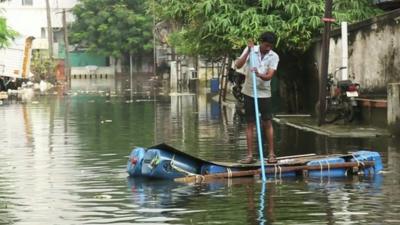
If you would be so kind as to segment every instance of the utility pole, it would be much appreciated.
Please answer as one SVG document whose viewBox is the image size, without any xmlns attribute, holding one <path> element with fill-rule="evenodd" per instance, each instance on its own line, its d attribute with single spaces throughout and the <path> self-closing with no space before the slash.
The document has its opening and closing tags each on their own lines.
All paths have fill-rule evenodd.
<svg viewBox="0 0 400 225">
<path fill-rule="evenodd" d="M 332 0 L 325 0 L 325 14 L 323 20 L 325 24 L 324 26 L 324 30 L 322 42 L 321 67 L 320 73 L 319 92 L 319 110 L 318 125 L 320 126 L 324 123 L 325 119 L 326 107 L 326 86 L 328 73 L 329 57 L 330 40 L 331 24 L 334 20 L 332 17 Z"/>
<path fill-rule="evenodd" d="M 70 88 L 71 86 L 70 66 L 69 63 L 69 49 L 68 30 L 66 19 L 66 11 L 67 10 L 63 9 L 62 20 L 64 35 L 65 54 L 64 65 L 64 72 L 67 83 L 67 87 Z"/>
<path fill-rule="evenodd" d="M 49 57 L 51 59 L 53 59 L 53 31 L 52 27 L 51 18 L 50 5 L 49 0 L 46 0 L 46 6 L 47 22 L 48 40 L 48 45 Z"/>
</svg>

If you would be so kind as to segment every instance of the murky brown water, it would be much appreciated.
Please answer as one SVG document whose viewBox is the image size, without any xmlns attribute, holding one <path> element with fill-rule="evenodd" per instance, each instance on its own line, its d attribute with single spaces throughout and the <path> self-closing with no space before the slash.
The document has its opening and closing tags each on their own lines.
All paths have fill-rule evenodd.
<svg viewBox="0 0 400 225">
<path fill-rule="evenodd" d="M 204 94 L 194 95 L 153 96 L 148 90 L 135 91 L 133 102 L 129 102 L 121 85 L 109 80 L 92 82 L 82 81 L 75 83 L 73 94 L 68 96 L 60 95 L 38 96 L 25 103 L 14 101 L 0 105 L 0 224 L 60 224 L 64 225 L 79 224 L 400 224 L 400 146 L 395 140 L 382 138 L 366 139 L 330 139 L 275 124 L 275 137 L 278 155 L 313 153 L 339 153 L 357 149 L 373 149 L 382 153 L 385 170 L 385 174 L 370 178 L 356 177 L 344 179 L 273 180 L 264 185 L 254 178 L 226 180 L 204 185 L 188 185 L 165 181 L 153 181 L 128 178 L 125 170 L 126 158 L 133 146 L 149 146 L 157 143 L 164 142 L 197 156 L 212 160 L 237 160 L 245 154 L 246 144 L 243 125 L 231 109 L 220 110 L 218 104 Z"/>
</svg>

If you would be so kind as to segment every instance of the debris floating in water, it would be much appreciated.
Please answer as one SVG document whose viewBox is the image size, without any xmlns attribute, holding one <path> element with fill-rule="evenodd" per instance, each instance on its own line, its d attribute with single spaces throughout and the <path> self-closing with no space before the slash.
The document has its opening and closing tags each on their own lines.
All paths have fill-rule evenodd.
<svg viewBox="0 0 400 225">
<path fill-rule="evenodd" d="M 187 92 L 182 93 L 172 92 L 174 93 L 169 93 L 169 96 L 191 96 L 196 94 Z"/>
<path fill-rule="evenodd" d="M 105 194 L 102 194 L 94 196 L 95 199 L 110 199 L 113 197 L 110 195 Z"/>
<path fill-rule="evenodd" d="M 154 102 L 157 100 L 151 99 L 137 99 L 136 102 Z"/>
</svg>

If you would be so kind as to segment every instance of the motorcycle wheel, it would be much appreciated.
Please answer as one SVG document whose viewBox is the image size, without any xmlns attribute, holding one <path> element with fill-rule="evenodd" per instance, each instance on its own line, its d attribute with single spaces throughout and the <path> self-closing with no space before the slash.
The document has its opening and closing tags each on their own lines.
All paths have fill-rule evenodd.
<svg viewBox="0 0 400 225">
<path fill-rule="evenodd" d="M 353 120 L 355 115 L 354 108 L 351 103 L 351 101 L 347 100 L 343 102 L 343 118 L 346 123 L 352 122 Z"/>
<path fill-rule="evenodd" d="M 337 112 L 337 111 L 330 109 L 328 109 L 325 114 L 325 122 L 328 123 L 333 123 L 339 119 L 340 117 Z"/>
<path fill-rule="evenodd" d="M 325 123 L 333 123 L 339 119 L 340 117 L 340 116 L 337 111 L 329 107 L 329 103 L 327 100 L 325 108 L 325 120 L 324 118 Z M 319 117 L 319 110 L 320 105 L 319 100 L 315 106 L 315 112 L 317 117 Z"/>
<path fill-rule="evenodd" d="M 243 102 L 244 101 L 244 97 L 242 93 L 241 94 L 241 90 L 242 88 L 238 86 L 234 86 L 232 90 L 232 92 L 234 96 L 239 102 Z"/>
</svg>

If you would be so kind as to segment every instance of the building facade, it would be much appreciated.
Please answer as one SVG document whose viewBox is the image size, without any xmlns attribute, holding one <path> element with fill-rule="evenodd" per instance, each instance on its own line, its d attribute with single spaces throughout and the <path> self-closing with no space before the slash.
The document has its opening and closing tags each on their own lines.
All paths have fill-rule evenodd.
<svg viewBox="0 0 400 225">
<path fill-rule="evenodd" d="M 23 39 L 30 36 L 34 37 L 33 45 L 33 49 L 48 49 L 48 37 L 46 4 L 46 0 L 10 0 L 0 4 L 0 6 L 3 10 L 3 15 L 7 20 L 7 25 L 11 28 L 19 33 L 17 40 L 22 38 Z M 73 6 L 79 1 L 75 0 L 53 0 L 49 1 L 50 7 L 51 23 L 53 31 L 54 52 L 57 52 L 59 42 L 63 40 L 63 34 L 62 11 L 66 9 L 66 17 L 67 23 L 73 22 L 73 17 L 70 11 Z"/>
<path fill-rule="evenodd" d="M 10 0 L 0 4 L 0 8 L 3 9 L 2 16 L 6 18 L 8 27 L 18 32 L 18 36 L 14 42 L 8 48 L 21 48 L 21 43 L 28 37 L 33 37 L 32 51 L 48 51 L 49 47 L 48 18 L 47 13 L 46 0 Z M 53 51 L 53 57 L 59 61 L 56 67 L 56 74 L 57 80 L 65 80 L 64 73 L 65 48 L 64 39 L 63 16 L 63 10 L 66 14 L 66 24 L 70 24 L 75 20 L 71 10 L 78 2 L 78 0 L 48 0 L 49 4 L 51 25 L 53 37 L 52 41 Z M 80 75 L 88 78 L 90 74 L 96 75 L 101 74 L 107 76 L 113 76 L 115 72 L 114 68 L 109 66 L 108 57 L 103 57 L 95 55 L 89 54 L 83 51 L 74 51 L 70 45 L 68 49 L 70 53 L 69 64 L 71 68 L 72 75 Z"/>
</svg>

